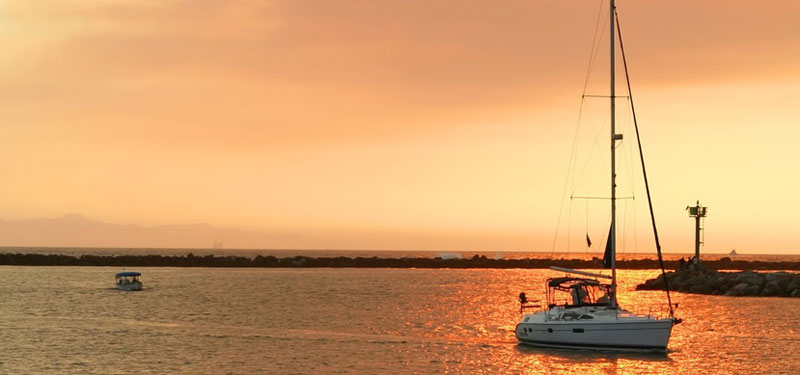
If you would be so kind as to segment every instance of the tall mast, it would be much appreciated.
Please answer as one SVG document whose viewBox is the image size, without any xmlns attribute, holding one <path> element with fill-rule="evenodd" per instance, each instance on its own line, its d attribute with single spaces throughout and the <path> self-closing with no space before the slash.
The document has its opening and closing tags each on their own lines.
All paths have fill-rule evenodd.
<svg viewBox="0 0 800 375">
<path fill-rule="evenodd" d="M 611 211 L 610 243 L 611 255 L 612 279 L 612 298 L 611 303 L 613 307 L 617 307 L 617 300 L 616 261 L 616 197 L 615 144 L 618 137 L 615 131 L 615 42 L 615 23 L 614 19 L 615 11 L 615 0 L 610 0 L 610 98 L 610 115 L 611 121 L 610 125 L 611 137 Z"/>
</svg>

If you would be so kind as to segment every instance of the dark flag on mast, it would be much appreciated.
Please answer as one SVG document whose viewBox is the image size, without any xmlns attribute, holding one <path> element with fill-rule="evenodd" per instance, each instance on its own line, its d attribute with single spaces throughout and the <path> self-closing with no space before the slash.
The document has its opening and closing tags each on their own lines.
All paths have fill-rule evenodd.
<svg viewBox="0 0 800 375">
<path fill-rule="evenodd" d="M 605 249 L 603 260 L 603 268 L 608 269 L 612 268 L 612 259 L 611 248 L 612 232 L 610 227 L 609 232 L 609 233 L 606 244 Z"/>
<path fill-rule="evenodd" d="M 587 232 L 586 237 L 587 247 L 591 247 L 592 243 L 588 233 Z"/>
</svg>

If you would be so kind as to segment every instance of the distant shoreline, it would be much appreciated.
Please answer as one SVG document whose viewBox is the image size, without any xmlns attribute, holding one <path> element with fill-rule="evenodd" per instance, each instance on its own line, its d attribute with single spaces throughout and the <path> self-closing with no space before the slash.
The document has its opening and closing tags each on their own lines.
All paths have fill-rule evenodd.
<svg viewBox="0 0 800 375">
<path fill-rule="evenodd" d="M 470 258 L 476 255 L 494 259 L 551 259 L 555 258 L 588 260 L 594 257 L 602 257 L 602 252 L 594 251 L 564 251 L 482 250 L 471 249 L 461 250 L 450 250 L 444 249 L 430 250 L 390 249 L 316 249 L 256 248 L 189 248 L 139 247 L 77 247 L 73 246 L 45 247 L 0 246 L 0 253 L 58 255 L 83 256 L 81 255 L 114 256 L 132 255 L 136 256 L 159 255 L 166 256 L 185 255 L 191 253 L 197 256 L 213 255 L 219 257 L 231 256 L 254 257 L 258 255 L 282 258 L 299 256 L 317 258 L 329 257 L 426 258 L 440 257 L 445 259 L 454 258 Z M 737 260 L 775 262 L 800 262 L 800 253 L 743 253 L 732 256 L 727 253 L 702 252 L 702 260 L 716 260 L 727 257 Z M 617 260 L 655 259 L 656 251 L 623 251 L 617 253 Z M 676 261 L 682 257 L 687 260 L 695 253 L 665 252 L 663 256 L 665 261 Z"/>
<path fill-rule="evenodd" d="M 552 266 L 581 269 L 598 269 L 603 267 L 599 258 L 588 259 L 554 259 L 532 258 L 510 259 L 494 259 L 476 255 L 470 258 L 447 258 L 435 257 L 431 258 L 415 257 L 386 258 L 374 257 L 310 257 L 306 256 L 280 257 L 258 255 L 254 257 L 205 255 L 197 257 L 190 253 L 186 255 L 82 255 L 78 256 L 53 254 L 1 253 L 0 258 L 0 265 L 23 266 L 105 266 L 128 267 L 216 267 L 239 268 L 423 268 L 436 269 L 443 268 L 464 269 L 468 268 L 491 269 L 546 269 Z M 702 262 L 708 268 L 722 270 L 800 270 L 800 262 L 786 261 L 735 260 L 728 257 L 706 260 Z M 657 259 L 617 259 L 617 268 L 622 269 L 656 269 L 661 268 Z M 664 265 L 668 271 L 678 268 L 678 260 L 665 260 Z"/>
</svg>

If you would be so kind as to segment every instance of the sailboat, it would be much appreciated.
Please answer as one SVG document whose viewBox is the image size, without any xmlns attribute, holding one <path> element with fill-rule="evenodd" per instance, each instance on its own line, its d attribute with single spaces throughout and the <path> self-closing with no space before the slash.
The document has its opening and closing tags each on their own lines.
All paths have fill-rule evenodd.
<svg viewBox="0 0 800 375">
<path fill-rule="evenodd" d="M 623 138 L 622 134 L 617 134 L 615 128 L 615 29 L 619 35 L 619 42 L 627 77 L 627 68 L 618 19 L 615 23 L 616 9 L 614 0 L 610 0 L 610 97 L 611 187 L 611 223 L 603 264 L 610 269 L 612 275 L 554 267 L 550 268 L 556 271 L 565 272 L 565 276 L 551 278 L 546 281 L 547 302 L 542 310 L 529 313 L 524 312 L 540 306 L 530 303 L 524 293 L 520 294 L 521 318 L 515 329 L 515 334 L 520 343 L 530 345 L 546 347 L 609 350 L 660 351 L 666 350 L 673 326 L 681 321 L 675 315 L 667 286 L 668 315 L 636 314 L 621 307 L 617 298 L 616 243 L 616 164 L 615 145 Z M 664 269 L 655 221 L 641 146 L 638 142 L 648 200 L 658 256 L 663 273 Z M 632 98 L 629 96 L 638 141 L 638 130 Z M 630 82 L 628 79 L 628 94 L 630 94 Z"/>
</svg>

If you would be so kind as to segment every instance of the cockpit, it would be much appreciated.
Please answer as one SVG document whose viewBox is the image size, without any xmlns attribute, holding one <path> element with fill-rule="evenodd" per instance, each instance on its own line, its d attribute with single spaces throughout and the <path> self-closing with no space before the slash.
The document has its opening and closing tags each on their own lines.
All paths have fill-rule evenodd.
<svg viewBox="0 0 800 375">
<path fill-rule="evenodd" d="M 607 306 L 611 304 L 611 285 L 607 284 L 603 284 L 598 281 L 593 279 L 569 277 L 552 278 L 547 280 L 547 294 L 548 306 L 551 308 L 557 306 L 569 307 L 592 306 Z"/>
</svg>

